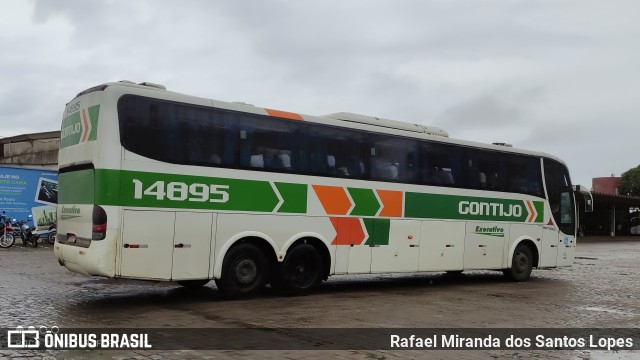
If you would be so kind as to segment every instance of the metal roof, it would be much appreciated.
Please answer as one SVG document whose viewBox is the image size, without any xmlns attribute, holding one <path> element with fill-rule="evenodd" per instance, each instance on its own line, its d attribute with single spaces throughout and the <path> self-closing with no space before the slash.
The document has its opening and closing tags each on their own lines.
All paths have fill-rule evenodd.
<svg viewBox="0 0 640 360">
<path fill-rule="evenodd" d="M 619 195 L 603 193 L 596 192 L 592 192 L 594 200 L 594 207 L 600 207 L 600 204 L 619 206 L 632 207 L 640 207 L 640 197 L 631 196 L 625 195 Z"/>
<path fill-rule="evenodd" d="M 60 138 L 60 132 L 59 130 L 53 131 L 36 133 L 26 134 L 9 137 L 0 138 L 0 144 L 4 144 L 20 142 L 24 141 L 39 140 L 56 138 Z"/>
</svg>

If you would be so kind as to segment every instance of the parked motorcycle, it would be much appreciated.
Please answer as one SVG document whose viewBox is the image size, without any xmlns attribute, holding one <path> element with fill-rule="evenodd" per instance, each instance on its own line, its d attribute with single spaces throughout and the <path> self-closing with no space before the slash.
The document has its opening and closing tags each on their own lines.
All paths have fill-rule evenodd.
<svg viewBox="0 0 640 360">
<path fill-rule="evenodd" d="M 12 246 L 15 242 L 15 238 L 12 233 L 13 233 L 14 229 L 10 224 L 9 220 L 5 219 L 0 226 L 0 248 L 8 248 Z"/>
<path fill-rule="evenodd" d="M 20 227 L 19 227 L 17 219 L 13 218 L 8 218 L 5 220 L 9 221 L 13 230 L 11 233 L 14 237 L 19 237 L 20 235 Z"/>
<path fill-rule="evenodd" d="M 21 239 L 24 245 L 34 247 L 34 248 L 38 246 L 38 239 L 39 237 L 36 230 L 35 226 L 29 226 L 27 220 L 20 220 L 18 221 Z M 29 215 L 29 220 L 31 220 L 33 216 Z"/>
</svg>

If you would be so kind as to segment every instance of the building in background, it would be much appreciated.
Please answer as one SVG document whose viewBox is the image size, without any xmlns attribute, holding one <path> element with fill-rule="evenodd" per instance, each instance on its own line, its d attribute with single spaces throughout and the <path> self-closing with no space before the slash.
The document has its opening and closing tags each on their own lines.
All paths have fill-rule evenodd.
<svg viewBox="0 0 640 360">
<path fill-rule="evenodd" d="M 607 177 L 593 178 L 592 181 L 592 187 L 591 191 L 597 193 L 612 195 L 619 195 L 618 186 L 620 181 L 620 177 L 616 177 L 612 175 L 611 177 Z"/>
<path fill-rule="evenodd" d="M 60 138 L 60 131 L 46 132 L 27 134 L 4 138 L 0 138 L 0 165 L 5 166 L 26 167 L 34 169 L 39 169 L 58 170 L 58 153 Z"/>
<path fill-rule="evenodd" d="M 639 235 L 640 231 L 638 213 L 637 209 L 640 208 L 640 197 L 628 196 L 619 194 L 618 187 L 621 177 L 612 176 L 608 177 L 592 178 L 592 194 L 594 198 L 594 212 L 586 214 L 580 213 L 580 229 L 585 235 L 608 236 L 616 236 Z"/>
</svg>

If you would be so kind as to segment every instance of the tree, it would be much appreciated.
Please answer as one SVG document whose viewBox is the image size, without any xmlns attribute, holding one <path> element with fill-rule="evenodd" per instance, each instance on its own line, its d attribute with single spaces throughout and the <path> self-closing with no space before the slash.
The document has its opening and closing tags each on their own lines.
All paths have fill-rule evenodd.
<svg viewBox="0 0 640 360">
<path fill-rule="evenodd" d="M 640 196 L 640 164 L 638 166 L 627 171 L 622 174 L 618 187 L 619 194 L 623 195 Z"/>
</svg>

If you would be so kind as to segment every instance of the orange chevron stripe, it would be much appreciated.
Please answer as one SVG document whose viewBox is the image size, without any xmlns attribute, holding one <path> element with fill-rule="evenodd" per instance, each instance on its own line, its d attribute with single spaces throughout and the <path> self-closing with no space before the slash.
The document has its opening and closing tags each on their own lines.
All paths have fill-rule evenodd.
<svg viewBox="0 0 640 360">
<path fill-rule="evenodd" d="M 352 206 L 352 204 L 344 189 L 341 187 L 313 185 L 313 188 L 327 215 L 346 215 Z"/>
<path fill-rule="evenodd" d="M 535 210 L 531 202 L 529 201 L 525 201 L 525 202 L 530 214 L 527 220 L 527 222 L 532 222 L 535 218 Z"/>
<path fill-rule="evenodd" d="M 359 218 L 330 218 L 331 221 L 336 231 L 336 237 L 332 240 L 332 245 L 361 245 L 365 239 L 365 234 Z"/>
<path fill-rule="evenodd" d="M 298 120 L 303 121 L 304 119 L 299 114 L 295 113 L 287 112 L 278 110 L 270 109 L 265 108 L 265 111 L 271 116 L 289 119 L 294 120 Z"/>
<path fill-rule="evenodd" d="M 403 201 L 403 193 L 400 191 L 380 190 L 376 190 L 383 207 L 378 216 L 385 217 L 402 217 Z"/>
</svg>

